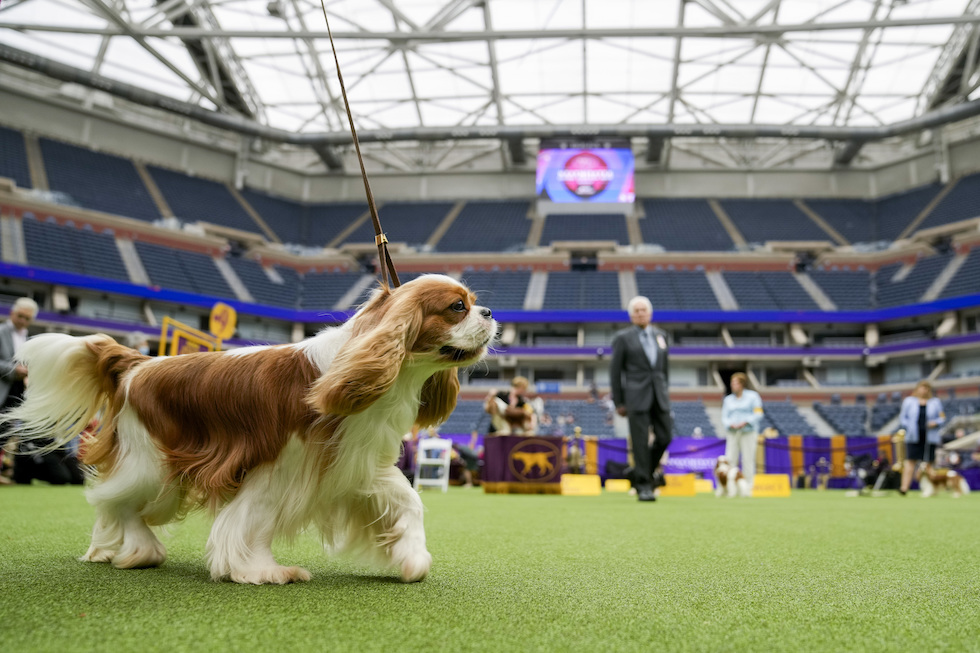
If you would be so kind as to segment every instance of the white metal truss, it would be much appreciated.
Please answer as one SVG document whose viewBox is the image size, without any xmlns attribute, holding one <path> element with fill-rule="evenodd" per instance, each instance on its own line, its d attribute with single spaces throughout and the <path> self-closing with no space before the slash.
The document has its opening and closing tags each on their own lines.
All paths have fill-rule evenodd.
<svg viewBox="0 0 980 653">
<path fill-rule="evenodd" d="M 566 128 L 587 137 L 591 130 L 649 126 L 649 137 L 632 139 L 642 166 L 690 165 L 746 169 L 797 165 L 801 160 L 826 166 L 860 164 L 867 139 L 860 136 L 799 141 L 777 135 L 754 139 L 753 127 L 783 127 L 790 138 L 794 128 L 867 128 L 894 125 L 940 108 L 971 102 L 980 94 L 980 0 L 516 0 L 330 0 L 326 2 L 357 127 L 372 134 L 365 151 L 377 168 L 410 172 L 441 171 L 481 164 L 504 169 L 530 167 L 536 142 L 515 127 L 538 135 Z M 252 125 L 245 137 L 263 139 L 262 133 L 337 134 L 348 129 L 319 0 L 5 0 L 0 7 L 0 41 L 16 49 L 72 65 L 92 74 L 91 81 L 118 80 L 228 117 L 227 125 Z M 342 168 L 348 146 L 323 140 L 312 147 L 330 171 Z M 739 126 L 713 137 L 707 125 Z M 685 137 L 684 125 L 698 126 L 700 133 Z M 453 130 L 466 130 L 467 139 L 453 140 Z M 274 149 L 276 139 L 268 136 L 262 146 Z M 473 139 L 472 130 L 482 130 L 485 140 Z M 18 65 L 8 53 L 2 66 Z M 440 127 L 439 138 L 425 136 Z"/>
</svg>

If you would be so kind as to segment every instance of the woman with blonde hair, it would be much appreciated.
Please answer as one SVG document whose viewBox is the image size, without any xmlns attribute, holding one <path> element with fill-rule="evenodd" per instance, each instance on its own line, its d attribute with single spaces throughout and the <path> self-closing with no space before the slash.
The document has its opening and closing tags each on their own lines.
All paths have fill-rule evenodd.
<svg viewBox="0 0 980 653">
<path fill-rule="evenodd" d="M 904 399 L 900 413 L 900 427 L 905 430 L 906 458 L 902 472 L 902 478 L 899 492 L 904 496 L 909 488 L 918 462 L 932 463 L 934 459 L 936 450 L 940 443 L 940 427 L 946 422 L 942 403 L 933 393 L 932 385 L 924 379 L 916 385 L 911 395 Z"/>
<path fill-rule="evenodd" d="M 756 450 L 760 426 L 764 413 L 760 395 L 755 391 L 748 388 L 748 378 L 746 374 L 738 372 L 732 375 L 730 382 L 732 392 L 724 399 L 722 409 L 722 421 L 726 429 L 726 444 L 725 457 L 730 465 L 739 467 L 750 489 L 754 480 Z M 738 461 L 741 453 L 741 463 Z"/>
</svg>

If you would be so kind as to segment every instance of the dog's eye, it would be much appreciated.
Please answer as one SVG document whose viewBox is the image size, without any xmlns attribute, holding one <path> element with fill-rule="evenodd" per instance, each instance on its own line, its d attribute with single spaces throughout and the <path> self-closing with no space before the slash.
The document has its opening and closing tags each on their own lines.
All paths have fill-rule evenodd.
<svg viewBox="0 0 980 653">
<path fill-rule="evenodd" d="M 455 301 L 450 307 L 450 309 L 456 312 L 464 312 L 466 309 L 464 302 L 460 300 Z"/>
</svg>

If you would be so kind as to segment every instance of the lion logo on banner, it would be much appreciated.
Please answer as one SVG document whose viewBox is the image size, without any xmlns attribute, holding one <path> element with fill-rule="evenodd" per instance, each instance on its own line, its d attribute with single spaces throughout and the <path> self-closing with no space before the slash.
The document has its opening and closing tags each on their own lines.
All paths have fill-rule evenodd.
<svg viewBox="0 0 980 653">
<path fill-rule="evenodd" d="M 557 474 L 559 470 L 556 464 L 560 457 L 560 451 L 554 443 L 538 438 L 528 438 L 511 449 L 509 457 L 509 464 L 511 472 L 518 480 L 526 482 L 546 482 L 552 480 Z"/>
</svg>

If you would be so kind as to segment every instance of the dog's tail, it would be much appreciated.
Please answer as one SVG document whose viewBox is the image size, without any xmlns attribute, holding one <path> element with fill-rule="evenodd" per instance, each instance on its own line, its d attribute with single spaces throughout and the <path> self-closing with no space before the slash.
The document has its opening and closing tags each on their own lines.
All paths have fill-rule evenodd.
<svg viewBox="0 0 980 653">
<path fill-rule="evenodd" d="M 120 386 L 124 374 L 133 367 L 149 358 L 101 334 L 79 338 L 50 332 L 31 338 L 22 346 L 16 359 L 29 369 L 23 402 L 0 417 L 0 422 L 9 428 L 12 436 L 22 440 L 46 440 L 41 450 L 51 450 L 64 445 L 82 434 L 98 416 L 100 439 L 107 429 L 114 431 L 115 418 L 125 399 Z"/>
</svg>

